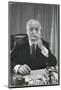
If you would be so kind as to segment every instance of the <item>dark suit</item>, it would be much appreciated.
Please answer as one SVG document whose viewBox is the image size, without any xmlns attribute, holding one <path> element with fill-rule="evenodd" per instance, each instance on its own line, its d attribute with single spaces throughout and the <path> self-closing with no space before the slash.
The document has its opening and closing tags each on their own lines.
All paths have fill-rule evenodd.
<svg viewBox="0 0 61 90">
<path fill-rule="evenodd" d="M 42 54 L 41 51 L 37 45 L 36 51 L 36 55 L 34 56 L 33 57 L 30 53 L 30 48 L 28 40 L 28 37 L 24 37 L 26 38 L 22 38 L 24 39 L 19 42 L 17 42 L 16 47 L 11 56 L 11 64 L 12 70 L 14 66 L 18 64 L 23 65 L 23 64 L 27 64 L 31 69 L 43 69 L 47 67 L 48 66 L 55 66 L 57 62 L 56 58 L 52 55 L 49 49 L 49 46 L 47 42 L 45 42 L 42 38 L 42 41 L 44 45 L 48 50 L 49 52 L 49 56 L 47 57 Z"/>
</svg>

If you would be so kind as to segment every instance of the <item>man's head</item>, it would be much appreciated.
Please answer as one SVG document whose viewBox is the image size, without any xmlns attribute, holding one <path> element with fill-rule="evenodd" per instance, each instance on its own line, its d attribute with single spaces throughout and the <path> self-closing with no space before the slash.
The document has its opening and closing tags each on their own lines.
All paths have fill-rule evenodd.
<svg viewBox="0 0 61 90">
<path fill-rule="evenodd" d="M 40 38 L 41 32 L 41 27 L 40 23 L 36 20 L 34 19 L 32 19 L 28 21 L 26 25 L 27 33 L 28 37 L 32 42 L 36 41 Z"/>
</svg>

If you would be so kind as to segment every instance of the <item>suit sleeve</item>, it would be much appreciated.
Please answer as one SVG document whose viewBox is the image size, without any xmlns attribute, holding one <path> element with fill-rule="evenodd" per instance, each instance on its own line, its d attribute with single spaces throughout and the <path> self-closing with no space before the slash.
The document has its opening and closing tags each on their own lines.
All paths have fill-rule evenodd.
<svg viewBox="0 0 61 90">
<path fill-rule="evenodd" d="M 51 66 L 55 67 L 57 63 L 57 61 L 56 57 L 52 54 L 50 50 L 49 51 L 49 57 L 48 62 L 49 66 Z"/>
<path fill-rule="evenodd" d="M 50 66 L 54 66 L 52 67 L 56 66 L 57 62 L 57 61 L 56 57 L 52 54 L 49 48 L 49 44 L 45 41 L 42 39 L 43 43 L 48 50 L 49 51 L 48 56 L 48 65 Z"/>
</svg>

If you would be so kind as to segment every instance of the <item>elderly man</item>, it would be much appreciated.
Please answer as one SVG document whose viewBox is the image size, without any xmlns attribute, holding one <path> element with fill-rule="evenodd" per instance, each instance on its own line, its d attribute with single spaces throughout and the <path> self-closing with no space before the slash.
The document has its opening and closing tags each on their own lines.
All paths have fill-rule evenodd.
<svg viewBox="0 0 61 90">
<path fill-rule="evenodd" d="M 28 21 L 26 25 L 27 32 L 27 36 L 24 38 L 23 39 L 22 43 L 20 45 L 16 44 L 16 47 L 14 51 L 12 57 L 11 55 L 12 63 L 11 61 L 12 65 L 12 70 L 16 73 L 20 73 L 21 75 L 30 74 L 28 73 L 32 70 L 39 69 L 43 69 L 47 67 L 47 66 L 51 66 L 55 67 L 56 63 L 57 63 L 56 59 L 52 54 L 49 48 L 49 47 L 48 43 L 44 41 L 41 37 L 41 27 L 40 23 L 36 20 L 34 19 L 32 19 Z"/>
</svg>

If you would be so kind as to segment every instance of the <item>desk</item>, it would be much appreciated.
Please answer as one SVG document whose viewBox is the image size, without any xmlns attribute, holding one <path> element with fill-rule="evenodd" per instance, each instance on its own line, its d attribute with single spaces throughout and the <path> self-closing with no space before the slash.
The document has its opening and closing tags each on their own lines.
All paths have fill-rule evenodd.
<svg viewBox="0 0 61 90">
<path fill-rule="evenodd" d="M 44 76 L 42 75 L 46 75 L 47 77 L 48 79 L 48 74 L 47 76 L 46 73 L 45 69 L 42 69 L 38 70 L 32 70 L 29 75 L 26 75 L 24 76 L 13 73 L 11 76 L 11 86 L 9 87 L 22 87 L 20 86 L 24 87 L 22 86 L 28 86 L 29 81 L 32 80 L 40 79 Z M 49 85 L 48 83 L 47 85 Z M 16 78 L 17 78 L 17 79 L 16 80 Z M 44 85 L 45 85 L 45 84 L 44 83 Z"/>
</svg>

